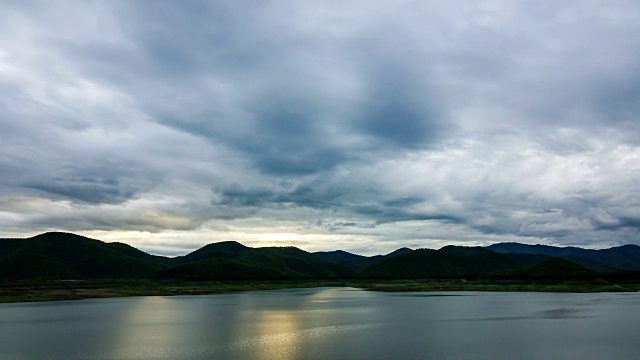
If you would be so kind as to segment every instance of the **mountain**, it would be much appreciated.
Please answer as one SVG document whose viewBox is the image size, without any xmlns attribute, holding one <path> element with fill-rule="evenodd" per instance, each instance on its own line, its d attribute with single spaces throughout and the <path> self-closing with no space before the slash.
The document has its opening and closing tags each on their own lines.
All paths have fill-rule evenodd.
<svg viewBox="0 0 640 360">
<path fill-rule="evenodd" d="M 230 259 L 237 258 L 249 252 L 253 249 L 234 241 L 222 241 L 224 242 L 211 243 L 184 256 L 176 258 L 176 262 L 179 264 L 186 264 L 219 257 L 222 258 L 226 258 Z"/>
<path fill-rule="evenodd" d="M 220 257 L 217 257 L 192 263 L 182 264 L 153 273 L 147 276 L 153 279 L 166 279 L 190 281 L 225 280 L 261 280 L 284 279 L 292 278 L 291 274 L 279 271 L 273 268 L 253 265 L 249 262 L 238 261 Z"/>
<path fill-rule="evenodd" d="M 0 239 L 0 281 L 71 279 L 115 279 L 144 278 L 203 281 L 236 280 L 369 278 L 373 279 L 484 278 L 537 279 L 601 277 L 636 279 L 640 271 L 640 246 L 628 245 L 601 250 L 590 250 L 573 247 L 559 247 L 510 243 L 495 244 L 487 247 L 446 246 L 438 250 L 402 248 L 386 255 L 364 256 L 339 250 L 326 252 L 310 253 L 294 247 L 272 247 L 252 248 L 233 241 L 212 243 L 183 256 L 172 258 L 151 255 L 123 243 L 108 243 L 69 233 L 51 232 L 24 239 Z M 597 274 L 589 271 L 594 269 L 602 272 Z"/>
<path fill-rule="evenodd" d="M 507 253 L 503 255 L 505 255 L 519 263 L 525 266 L 531 266 L 540 263 L 552 257 L 547 255 L 541 254 L 534 254 L 524 253 L 520 254 L 516 253 Z"/>
<path fill-rule="evenodd" d="M 40 279 L 90 279 L 127 278 L 139 276 L 156 271 L 170 265 L 172 259 L 150 255 L 123 243 L 108 243 L 69 233 L 55 232 L 51 232 L 24 239 L 0 239 L 0 280 Z"/>
<path fill-rule="evenodd" d="M 625 270 L 640 270 L 640 246 L 634 245 L 627 245 L 599 250 L 584 249 L 575 247 L 557 247 L 545 245 L 531 245 L 516 243 L 500 243 L 488 246 L 487 249 L 500 253 L 523 254 L 536 254 L 562 258 L 583 266 L 590 269 L 602 271 L 618 269 Z"/>
<path fill-rule="evenodd" d="M 404 247 L 396 250 L 383 256 L 384 258 L 388 258 L 412 252 L 413 250 L 409 248 L 405 247 Z"/>
<path fill-rule="evenodd" d="M 407 253 L 412 251 L 411 249 L 404 247 L 396 250 L 386 255 L 364 256 L 351 253 L 341 250 L 322 252 L 314 252 L 315 255 L 328 262 L 340 265 L 349 269 L 356 273 L 360 272 L 377 263 L 387 258 Z"/>
<path fill-rule="evenodd" d="M 443 251 L 427 249 L 418 249 L 410 252 L 385 259 L 363 271 L 359 276 L 366 278 L 391 279 L 435 278 L 476 277 L 491 274 L 499 271 L 521 267 L 521 264 L 505 255 L 489 251 L 470 255 L 457 255 L 448 253 L 451 249 Z"/>
<path fill-rule="evenodd" d="M 539 244 L 535 245 L 523 244 L 519 243 L 508 242 L 504 243 L 499 243 L 490 245 L 485 248 L 495 252 L 502 253 L 523 253 L 538 254 L 542 254 L 550 256 L 559 256 L 564 250 L 562 249 L 574 249 L 572 248 L 563 248 Z"/>
<path fill-rule="evenodd" d="M 381 260 L 384 256 L 378 255 L 369 257 L 350 253 L 342 250 L 334 250 L 336 251 L 318 252 L 313 253 L 324 261 L 343 266 L 355 272 L 359 272 L 371 266 Z"/>
<path fill-rule="evenodd" d="M 536 264 L 531 266 L 503 271 L 493 274 L 497 277 L 502 278 L 527 279 L 554 279 L 573 278 L 586 277 L 594 274 L 594 272 L 582 266 L 559 257 L 550 257 Z"/>
<path fill-rule="evenodd" d="M 593 272 L 586 268 L 562 258 L 556 257 L 552 257 L 539 263 L 524 269 L 527 272 L 534 278 L 557 278 L 565 276 L 570 276 L 578 274 L 587 274 Z"/>
<path fill-rule="evenodd" d="M 470 255 L 479 255 L 493 252 L 483 247 L 471 247 L 459 246 L 449 245 L 437 250 L 442 253 L 453 255 L 465 256 Z"/>
<path fill-rule="evenodd" d="M 254 279 L 321 279 L 350 277 L 354 272 L 343 266 L 325 261 L 313 254 L 294 247 L 271 247 L 255 248 L 247 247 L 239 243 L 229 241 L 210 244 L 187 255 L 176 259 L 176 266 L 168 269 L 161 270 L 151 276 L 155 278 L 188 280 L 231 280 Z"/>
</svg>

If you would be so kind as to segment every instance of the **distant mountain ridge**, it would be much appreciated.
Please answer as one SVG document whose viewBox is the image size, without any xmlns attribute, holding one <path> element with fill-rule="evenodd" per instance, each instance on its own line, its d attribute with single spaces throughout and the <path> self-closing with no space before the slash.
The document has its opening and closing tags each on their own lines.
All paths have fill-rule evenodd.
<svg viewBox="0 0 640 360">
<path fill-rule="evenodd" d="M 377 263 L 385 259 L 399 255 L 405 254 L 412 251 L 411 249 L 404 247 L 385 255 L 365 256 L 351 253 L 341 250 L 322 252 L 315 252 L 314 254 L 324 260 L 332 263 L 341 265 L 350 269 L 356 272 L 360 272 Z"/>
<path fill-rule="evenodd" d="M 516 243 L 499 243 L 485 247 L 489 250 L 500 253 L 525 254 L 535 254 L 559 257 L 565 259 L 593 270 L 612 270 L 616 269 L 625 270 L 636 270 L 640 269 L 640 246 L 634 245 L 624 245 L 600 250 L 584 249 L 576 247 L 557 247 L 545 245 L 531 245 Z"/>
<path fill-rule="evenodd" d="M 75 279 L 115 279 L 142 278 L 193 281 L 295 279 L 351 279 L 355 278 L 384 279 L 475 278 L 479 277 L 536 279 L 590 276 L 596 271 L 640 270 L 640 246 L 628 245 L 599 250 L 513 243 L 501 243 L 483 247 L 446 246 L 438 250 L 402 248 L 385 255 L 366 256 L 354 254 L 341 250 L 311 253 L 294 247 L 270 247 L 254 248 L 232 241 L 227 241 L 209 244 L 186 255 L 174 258 L 151 255 L 124 243 L 108 243 L 69 233 L 51 232 L 24 239 L 0 239 L 0 281 Z M 635 273 L 626 272 L 625 277 L 636 277 Z"/>
<path fill-rule="evenodd" d="M 7 280 L 40 279 L 81 279 L 126 278 L 138 276 L 166 267 L 172 260 L 167 258 L 151 255 L 123 243 L 108 243 L 69 233 L 49 232 L 26 239 L 0 239 L 0 279 Z"/>
<path fill-rule="evenodd" d="M 486 276 L 500 271 L 519 268 L 523 266 L 505 255 L 489 251 L 481 254 L 457 255 L 430 249 L 420 249 L 385 259 L 365 270 L 361 273 L 360 277 L 380 279 L 394 279 L 399 278 L 406 279 L 468 277 Z"/>
<path fill-rule="evenodd" d="M 294 247 L 273 247 L 251 248 L 236 242 L 226 241 L 227 242 L 212 243 L 184 256 L 175 259 L 176 266 L 159 272 L 153 276 L 157 278 L 168 278 L 184 280 L 237 280 L 260 279 L 319 279 L 342 278 L 351 276 L 353 272 L 343 266 L 325 261 L 315 255 Z"/>
</svg>

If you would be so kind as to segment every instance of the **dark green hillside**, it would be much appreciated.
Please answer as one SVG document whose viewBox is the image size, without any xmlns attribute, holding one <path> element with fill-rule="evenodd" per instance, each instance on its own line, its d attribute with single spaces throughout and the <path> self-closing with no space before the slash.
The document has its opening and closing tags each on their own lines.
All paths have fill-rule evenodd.
<svg viewBox="0 0 640 360">
<path fill-rule="evenodd" d="M 464 256 L 475 255 L 479 255 L 491 253 L 496 253 L 484 247 L 470 247 L 449 245 L 438 250 L 439 252 L 452 255 Z M 503 253 L 509 258 L 523 266 L 528 266 L 536 264 L 550 258 L 550 256 L 541 254 L 519 253 Z"/>
<path fill-rule="evenodd" d="M 319 252 L 313 253 L 322 259 L 331 263 L 337 264 L 350 270 L 355 274 L 361 272 L 379 262 L 385 259 L 396 256 L 408 253 L 412 251 L 410 248 L 403 247 L 385 255 L 365 256 L 353 254 L 345 251 L 340 250 L 324 252 Z"/>
<path fill-rule="evenodd" d="M 149 275 L 149 278 L 158 279 L 166 279 L 192 281 L 223 280 L 230 280 L 234 281 L 243 280 L 264 280 L 287 279 L 294 278 L 290 274 L 284 273 L 268 267 L 258 266 L 240 261 L 219 257 L 196 262 L 178 265 Z"/>
<path fill-rule="evenodd" d="M 640 246 L 634 245 L 625 245 L 622 246 L 599 250 L 586 250 L 589 254 L 589 258 L 606 264 L 616 269 L 635 270 L 640 270 Z"/>
<path fill-rule="evenodd" d="M 383 256 L 385 258 L 389 258 L 395 256 L 404 254 L 412 252 L 413 250 L 409 248 L 405 247 L 404 247 L 396 250 Z"/>
<path fill-rule="evenodd" d="M 143 275 L 160 269 L 168 265 L 169 259 L 150 255 L 124 244 L 110 244 L 73 234 L 53 232 L 43 234 L 27 239 L 0 239 L 0 247 L 4 250 L 0 256 L 0 280 L 39 279 L 87 279 L 128 278 Z"/>
<path fill-rule="evenodd" d="M 520 254 L 524 253 L 533 254 L 541 254 L 549 256 L 560 256 L 563 251 L 563 248 L 545 245 L 533 245 L 510 242 L 508 243 L 499 243 L 488 246 L 486 248 L 492 251 L 500 253 L 516 253 Z"/>
<path fill-rule="evenodd" d="M 7 255 L 11 253 L 17 249 L 22 246 L 24 240 L 22 239 L 0 239 L 0 259 L 6 255 Z"/>
<path fill-rule="evenodd" d="M 317 252 L 313 253 L 323 260 L 332 263 L 337 264 L 352 270 L 354 272 L 360 272 L 383 259 L 383 255 L 378 255 L 369 257 L 355 254 L 340 250 L 335 251 Z"/>
<path fill-rule="evenodd" d="M 477 255 L 493 252 L 483 247 L 473 247 L 459 246 L 449 245 L 437 250 L 441 253 L 460 256 Z"/>
<path fill-rule="evenodd" d="M 342 277 L 350 275 L 349 271 L 341 266 L 329 263 L 312 254 L 294 247 L 268 247 L 264 248 L 256 248 L 250 253 L 243 257 L 243 260 L 265 267 L 269 267 L 277 271 L 289 274 L 296 278 L 333 278 Z"/>
<path fill-rule="evenodd" d="M 508 253 L 503 255 L 505 255 L 519 263 L 525 266 L 529 266 L 534 265 L 550 258 L 550 256 L 541 254 L 529 254 L 525 253 L 521 254 L 513 253 Z"/>
<path fill-rule="evenodd" d="M 234 241 L 226 241 L 222 242 L 214 243 L 209 244 L 182 257 L 176 258 L 176 262 L 180 264 L 186 264 L 214 258 L 234 259 L 240 257 L 253 250 L 253 249 Z"/>
<path fill-rule="evenodd" d="M 531 266 L 518 269 L 502 271 L 496 274 L 499 277 L 518 279 L 555 279 L 578 278 L 584 278 L 592 276 L 594 272 L 584 267 L 559 257 L 550 257 L 550 258 Z"/>
<path fill-rule="evenodd" d="M 209 244 L 187 255 L 173 259 L 149 254 L 123 243 L 108 243 L 68 233 L 52 232 L 25 239 L 0 239 L 0 281 L 31 280 L 87 280 L 144 278 L 186 280 L 294 280 L 362 278 L 375 279 L 509 279 L 571 279 L 602 278 L 635 281 L 640 267 L 640 247 L 633 245 L 622 246 L 603 250 L 592 250 L 511 243 L 480 247 L 445 246 L 439 250 L 401 248 L 389 254 L 369 257 L 341 251 L 324 252 L 313 254 L 294 247 L 275 247 L 253 248 L 231 241 Z M 622 271 L 592 273 L 588 269 L 611 269 L 615 266 Z"/>
<path fill-rule="evenodd" d="M 163 267 L 171 265 L 175 263 L 174 259 L 161 256 L 153 255 L 147 253 L 127 244 L 118 242 L 111 243 L 104 243 L 108 248 L 121 254 L 147 262 Z"/>
<path fill-rule="evenodd" d="M 324 279 L 350 277 L 354 272 L 343 266 L 325 261 L 317 256 L 294 247 L 275 247 L 253 248 L 247 247 L 236 242 L 222 242 L 208 245 L 176 260 L 178 266 L 150 275 L 155 278 L 201 280 L 223 280 L 248 279 L 252 276 L 256 279 Z"/>
<path fill-rule="evenodd" d="M 481 276 L 504 270 L 517 268 L 522 265 L 502 254 L 490 252 L 482 254 L 462 256 L 449 254 L 439 251 L 427 249 L 418 249 L 411 252 L 386 259 L 374 265 L 360 274 L 361 277 L 369 278 L 388 279 L 442 278 L 471 277 Z"/>
<path fill-rule="evenodd" d="M 578 264 L 590 269 L 603 271 L 616 269 L 631 270 L 640 270 L 640 246 L 634 245 L 627 245 L 599 250 L 585 249 L 574 247 L 558 247 L 543 245 L 531 245 L 515 243 L 499 243 L 487 247 L 487 249 L 500 253 L 539 254 L 555 257 L 559 257 Z"/>
<path fill-rule="evenodd" d="M 525 270 L 535 277 L 544 278 L 542 277 L 555 278 L 563 276 L 572 276 L 582 274 L 591 273 L 591 271 L 579 265 L 564 259 L 556 257 L 552 257 L 528 268 Z"/>
<path fill-rule="evenodd" d="M 598 254 L 577 255 L 571 253 L 567 254 L 563 254 L 556 256 L 575 263 L 590 269 L 598 271 L 611 271 L 617 269 L 623 269 L 626 267 L 618 267 L 619 264 L 610 264 L 605 260 L 604 262 L 600 260 Z"/>
</svg>

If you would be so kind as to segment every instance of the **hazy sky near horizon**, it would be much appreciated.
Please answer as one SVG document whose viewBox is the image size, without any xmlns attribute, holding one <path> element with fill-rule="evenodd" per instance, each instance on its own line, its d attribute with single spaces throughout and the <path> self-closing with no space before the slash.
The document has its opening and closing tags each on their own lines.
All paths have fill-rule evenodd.
<svg viewBox="0 0 640 360">
<path fill-rule="evenodd" d="M 58 1 L 8 1 L 0 4 L 0 237 L 24 237 L 51 230 L 69 231 L 108 241 L 123 241 L 155 254 L 178 255 L 214 241 L 236 240 L 252 246 L 293 245 L 309 251 L 342 249 L 364 254 L 385 253 L 402 246 L 437 248 L 447 244 L 480 245 L 505 241 L 598 247 L 640 242 L 640 4 L 637 0 L 529 1 Z"/>
</svg>

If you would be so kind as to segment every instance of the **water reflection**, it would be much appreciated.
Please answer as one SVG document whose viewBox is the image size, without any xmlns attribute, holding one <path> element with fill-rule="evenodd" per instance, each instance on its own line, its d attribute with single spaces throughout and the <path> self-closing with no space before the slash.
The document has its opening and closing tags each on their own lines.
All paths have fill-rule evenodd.
<svg viewBox="0 0 640 360">
<path fill-rule="evenodd" d="M 50 303 L 0 305 L 0 359 L 45 360 L 104 359 L 320 359 L 337 358 L 362 359 L 410 358 L 437 359 L 587 359 L 634 358 L 637 347 L 636 331 L 640 316 L 636 310 L 640 302 L 640 295 L 592 294 L 479 293 L 474 296 L 444 296 L 450 293 L 412 294 L 388 294 L 345 289 L 308 289 L 266 292 L 240 293 L 213 296 L 149 297 Z"/>
<path fill-rule="evenodd" d="M 166 355 L 166 349 L 180 340 L 183 335 L 175 325 L 181 321 L 189 321 L 189 314 L 178 311 L 171 306 L 174 300 L 164 297 L 141 297 L 129 302 L 124 308 L 121 315 L 114 324 L 112 352 L 110 357 L 118 359 L 159 358 Z M 187 316 L 187 319 L 180 319 L 181 316 Z"/>
<path fill-rule="evenodd" d="M 254 344 L 256 352 L 254 358 L 263 360 L 280 359 L 286 360 L 296 358 L 298 348 L 300 339 L 298 333 L 300 331 L 299 316 L 294 311 L 284 310 L 266 310 L 260 312 L 257 318 L 257 324 L 255 324 L 258 334 Z"/>
</svg>

